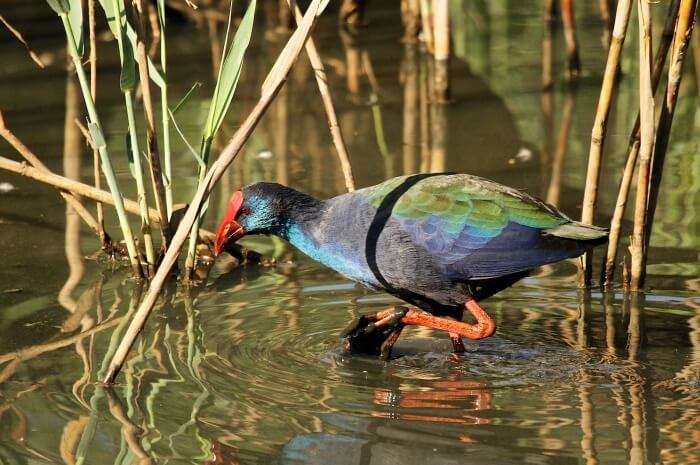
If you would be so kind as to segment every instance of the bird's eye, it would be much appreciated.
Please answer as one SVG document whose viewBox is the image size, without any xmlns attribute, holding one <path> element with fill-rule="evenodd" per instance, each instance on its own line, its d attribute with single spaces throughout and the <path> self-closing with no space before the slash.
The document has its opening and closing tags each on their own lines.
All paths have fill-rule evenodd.
<svg viewBox="0 0 700 465">
<path fill-rule="evenodd" d="M 250 214 L 251 212 L 250 208 L 244 207 L 239 211 L 239 216 L 246 216 Z"/>
</svg>

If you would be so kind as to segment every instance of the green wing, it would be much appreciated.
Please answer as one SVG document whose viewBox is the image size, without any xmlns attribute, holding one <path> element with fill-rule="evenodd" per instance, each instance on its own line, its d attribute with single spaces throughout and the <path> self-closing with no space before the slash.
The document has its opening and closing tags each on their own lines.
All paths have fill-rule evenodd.
<svg viewBox="0 0 700 465">
<path fill-rule="evenodd" d="M 461 174 L 419 175 L 398 177 L 358 192 L 375 209 L 391 209 L 391 216 L 411 237 L 414 243 L 422 247 L 433 260 L 446 266 L 455 278 L 470 278 L 491 277 L 534 268 L 540 265 L 579 254 L 578 250 L 552 248 L 551 241 L 545 241 L 543 231 L 572 222 L 569 218 L 554 208 L 522 192 L 479 177 Z"/>
</svg>

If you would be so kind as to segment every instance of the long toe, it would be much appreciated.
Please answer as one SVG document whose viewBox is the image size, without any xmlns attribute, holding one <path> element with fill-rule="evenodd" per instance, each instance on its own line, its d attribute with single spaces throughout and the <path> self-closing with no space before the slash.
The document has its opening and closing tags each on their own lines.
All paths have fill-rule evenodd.
<svg viewBox="0 0 700 465">
<path fill-rule="evenodd" d="M 361 317 L 355 320 L 346 329 L 343 334 L 345 340 L 344 345 L 346 352 L 376 355 L 389 356 L 392 348 L 404 326 L 401 320 L 408 310 L 404 307 L 396 307 L 385 311 Z"/>
</svg>

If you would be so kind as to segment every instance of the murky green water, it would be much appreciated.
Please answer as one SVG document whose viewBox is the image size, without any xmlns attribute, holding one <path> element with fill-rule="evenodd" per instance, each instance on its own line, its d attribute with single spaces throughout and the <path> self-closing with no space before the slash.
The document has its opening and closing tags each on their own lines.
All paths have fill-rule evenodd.
<svg viewBox="0 0 700 465">
<path fill-rule="evenodd" d="M 277 265 L 233 268 L 222 258 L 198 290 L 170 289 L 149 321 L 115 387 L 107 391 L 95 384 L 142 292 L 127 275 L 91 258 L 99 244 L 51 189 L 1 172 L 0 222 L 0 464 L 73 463 L 348 464 L 579 463 L 700 464 L 700 143 L 697 76 L 691 59 L 686 69 L 651 247 L 647 294 L 578 292 L 573 262 L 551 266 L 485 302 L 499 324 L 498 334 L 455 357 L 444 334 L 412 328 L 400 339 L 391 362 L 342 354 L 338 334 L 352 316 L 395 303 L 389 296 L 364 290 L 280 244 L 262 238 L 247 244 L 278 257 Z M 541 93 L 542 26 L 539 2 L 465 2 L 456 16 L 452 101 L 448 106 L 430 105 L 424 97 L 430 66 L 420 52 L 399 42 L 402 33 L 397 8 L 372 3 L 367 26 L 354 41 L 339 36 L 333 13 L 324 18 L 315 35 L 325 60 L 358 183 L 364 187 L 398 174 L 427 170 L 456 170 L 485 176 L 530 191 L 578 217 L 592 121 L 604 56 L 596 1 L 577 4 L 584 76 L 576 87 L 565 87 L 561 30 L 554 34 L 554 91 Z M 21 28 L 50 66 L 38 72 L 18 45 L 5 37 L 1 43 L 0 102 L 7 123 L 55 171 L 89 181 L 92 161 L 71 121 L 81 115 L 76 89 L 65 76 L 60 25 L 43 4 L 12 1 L 1 12 Z M 343 192 L 343 183 L 310 70 L 303 59 L 213 201 L 207 226 L 213 227 L 231 190 L 244 183 L 270 178 L 324 196 Z M 172 26 L 171 56 L 174 96 L 183 95 L 196 79 L 206 83 L 197 100 L 182 110 L 181 125 L 193 142 L 204 118 L 211 73 L 209 30 L 184 23 Z M 630 39 L 623 66 L 624 76 L 609 128 L 599 222 L 605 225 L 614 205 L 617 181 L 636 106 L 635 41 Z M 125 128 L 113 43 L 101 42 L 99 107 L 123 184 L 134 197 L 123 147 Z M 230 135 L 255 100 L 260 81 L 283 42 L 284 34 L 263 33 L 263 7 L 238 96 L 224 131 Z M 194 185 L 194 162 L 179 140 L 175 145 L 178 201 L 186 202 Z M 660 25 L 666 2 L 652 4 Z M 18 157 L 2 144 L 2 156 Z M 110 211 L 110 231 L 118 232 Z"/>
</svg>

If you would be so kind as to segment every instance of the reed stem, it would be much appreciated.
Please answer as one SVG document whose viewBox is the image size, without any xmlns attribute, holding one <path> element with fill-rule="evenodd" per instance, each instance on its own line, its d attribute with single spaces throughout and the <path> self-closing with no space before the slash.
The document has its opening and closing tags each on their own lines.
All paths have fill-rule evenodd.
<svg viewBox="0 0 700 465">
<path fill-rule="evenodd" d="M 148 271 L 148 275 L 152 276 L 154 272 L 156 259 L 152 237 L 145 186 L 143 175 L 133 103 L 133 88 L 136 83 L 121 83 L 127 117 L 129 143 L 127 149 L 130 153 L 133 165 L 133 170 L 132 174 L 136 182 L 138 202 L 140 206 L 141 218 L 141 227 Z M 122 73 L 133 65 L 133 55 L 125 53 L 124 37 L 121 18 L 117 18 L 122 10 L 119 3 L 122 0 L 112 0 L 112 7 L 115 14 L 115 37 L 117 41 Z"/>
<path fill-rule="evenodd" d="M 306 42 L 305 49 L 310 61 L 325 110 L 333 142 L 337 152 L 344 178 L 346 189 L 350 192 L 355 191 L 355 181 L 353 175 L 348 153 L 338 121 L 328 83 L 327 76 L 323 62 L 311 37 Z M 295 4 L 293 10 L 293 16 L 297 25 L 300 22 L 303 16 L 298 6 Z M 288 7 L 292 8 L 291 0 L 287 0 Z"/>
<path fill-rule="evenodd" d="M 628 195 L 630 190 L 640 145 L 640 116 L 638 112 L 632 132 L 631 133 L 627 159 L 621 179 L 615 208 L 610 225 L 610 232 L 604 267 L 604 286 L 609 287 L 613 283 L 615 267 L 621 232 L 621 224 L 626 210 Z M 654 60 L 652 75 L 652 92 L 656 92 L 673 36 L 674 28 L 681 0 L 673 0 L 669 7 L 663 31 Z"/>
<path fill-rule="evenodd" d="M 445 102 L 449 100 L 449 69 L 450 47 L 450 36 L 449 5 L 448 0 L 432 0 L 432 4 L 434 28 L 434 48 L 435 70 L 435 97 L 438 102 Z"/>
<path fill-rule="evenodd" d="M 158 12 L 160 31 L 160 62 L 164 85 L 160 87 L 161 119 L 163 134 L 163 152 L 164 156 L 163 175 L 163 180 L 165 191 L 165 198 L 167 218 L 171 217 L 173 210 L 173 186 L 172 163 L 170 128 L 170 121 L 168 101 L 167 53 L 166 42 L 166 35 L 165 12 L 159 9 Z"/>
<path fill-rule="evenodd" d="M 551 89 L 553 85 L 553 78 L 552 71 L 553 67 L 552 42 L 554 18 L 553 16 L 554 0 L 545 0 L 543 17 L 544 25 L 544 32 L 542 44 L 542 90 L 547 91 Z"/>
<path fill-rule="evenodd" d="M 403 42 L 415 42 L 420 30 L 420 0 L 402 0 L 401 5 L 401 10 L 404 27 L 404 33 Z"/>
<path fill-rule="evenodd" d="M 172 267 L 176 263 L 178 255 L 199 215 L 200 210 L 212 190 L 236 157 L 285 81 L 294 63 L 297 59 L 309 35 L 316 18 L 320 11 L 321 0 L 313 0 L 307 10 L 299 26 L 282 51 L 263 86 L 261 97 L 239 129 L 235 133 L 227 146 L 214 163 L 193 198 L 153 279 L 145 296 L 115 354 L 110 363 L 104 382 L 108 384 L 113 382 L 125 360 L 136 338 L 141 331 L 160 293 Z"/>
<path fill-rule="evenodd" d="M 152 276 L 155 270 L 156 259 L 148 210 L 148 206 L 138 141 L 133 104 L 133 96 L 131 90 L 124 90 L 124 95 L 130 142 L 131 157 L 133 160 L 134 173 L 133 174 L 136 181 L 137 193 L 141 216 L 141 230 L 143 237 L 149 276 Z"/>
<path fill-rule="evenodd" d="M 122 232 L 126 245 L 133 273 L 137 277 L 141 278 L 143 275 L 135 242 L 124 208 L 123 200 L 119 189 L 111 162 L 105 144 L 99 144 L 98 150 L 101 161 L 101 166 L 114 201 L 115 207 Z M 90 91 L 86 76 L 80 58 L 70 22 L 66 13 L 61 13 L 60 16 L 66 33 L 68 44 L 68 52 L 74 64 L 89 117 L 90 122 L 103 134 L 102 127 Z"/>
<path fill-rule="evenodd" d="M 207 206 L 205 202 L 194 223 L 190 236 L 185 264 L 185 271 L 187 279 L 191 279 L 196 263 L 196 248 L 198 235 L 198 231 L 201 225 Z M 198 172 L 198 179 L 197 186 L 201 186 L 207 173 L 207 165 L 213 140 L 212 138 L 207 138 L 202 141 L 200 153 L 201 160 L 204 162 L 199 165 Z"/>
<path fill-rule="evenodd" d="M 609 115 L 612 104 L 614 87 L 616 82 L 622 49 L 624 42 L 632 5 L 632 0 L 620 0 L 617 5 L 613 30 L 596 113 L 592 131 L 584 195 L 581 221 L 586 224 L 593 224 L 597 205 L 604 144 L 606 135 Z M 592 274 L 592 252 L 588 252 L 580 262 L 579 285 L 584 286 L 590 285 Z"/>
<path fill-rule="evenodd" d="M 430 0 L 420 0 L 420 12 L 423 37 L 427 51 L 432 54 L 434 51 L 434 38 L 432 24 L 432 14 L 430 4 Z"/>
<path fill-rule="evenodd" d="M 138 65 L 139 77 L 143 99 L 143 103 L 146 122 L 147 143 L 150 178 L 152 185 L 156 208 L 161 218 L 159 223 L 163 240 L 163 248 L 167 249 L 172 234 L 170 230 L 166 205 L 163 177 L 158 150 L 158 146 L 154 112 L 151 93 L 147 51 L 145 41 L 144 12 L 141 0 L 132 0 L 133 13 L 136 20 L 136 60 Z"/>
<path fill-rule="evenodd" d="M 652 32 L 651 14 L 648 0 L 638 0 L 639 38 L 639 86 L 640 108 L 640 139 L 639 162 L 633 233 L 630 246 L 631 262 L 631 270 L 630 283 L 631 289 L 636 290 L 643 286 L 644 276 L 644 256 L 646 212 L 649 185 L 650 163 L 654 141 L 654 101 L 651 80 L 651 54 Z"/>
<path fill-rule="evenodd" d="M 669 141 L 671 129 L 682 78 L 682 68 L 686 57 L 692 34 L 697 0 L 682 0 L 680 5 L 669 65 L 667 85 L 656 132 L 656 137 L 652 159 L 644 238 L 645 242 L 642 257 L 642 267 L 646 268 L 647 255 L 661 182 L 664 163 Z M 643 277 L 639 286 L 643 286 Z"/>
<path fill-rule="evenodd" d="M 96 0 L 88 0 L 88 21 L 90 50 L 89 54 L 90 70 L 90 91 L 93 99 L 96 103 L 97 95 L 97 52 L 95 6 Z M 108 247 L 108 237 L 104 229 L 104 216 L 103 207 L 101 202 L 97 202 L 96 205 L 98 232 L 103 248 Z M 96 188 L 101 189 L 100 158 L 98 149 L 93 147 L 93 172 L 94 184 Z"/>
</svg>

